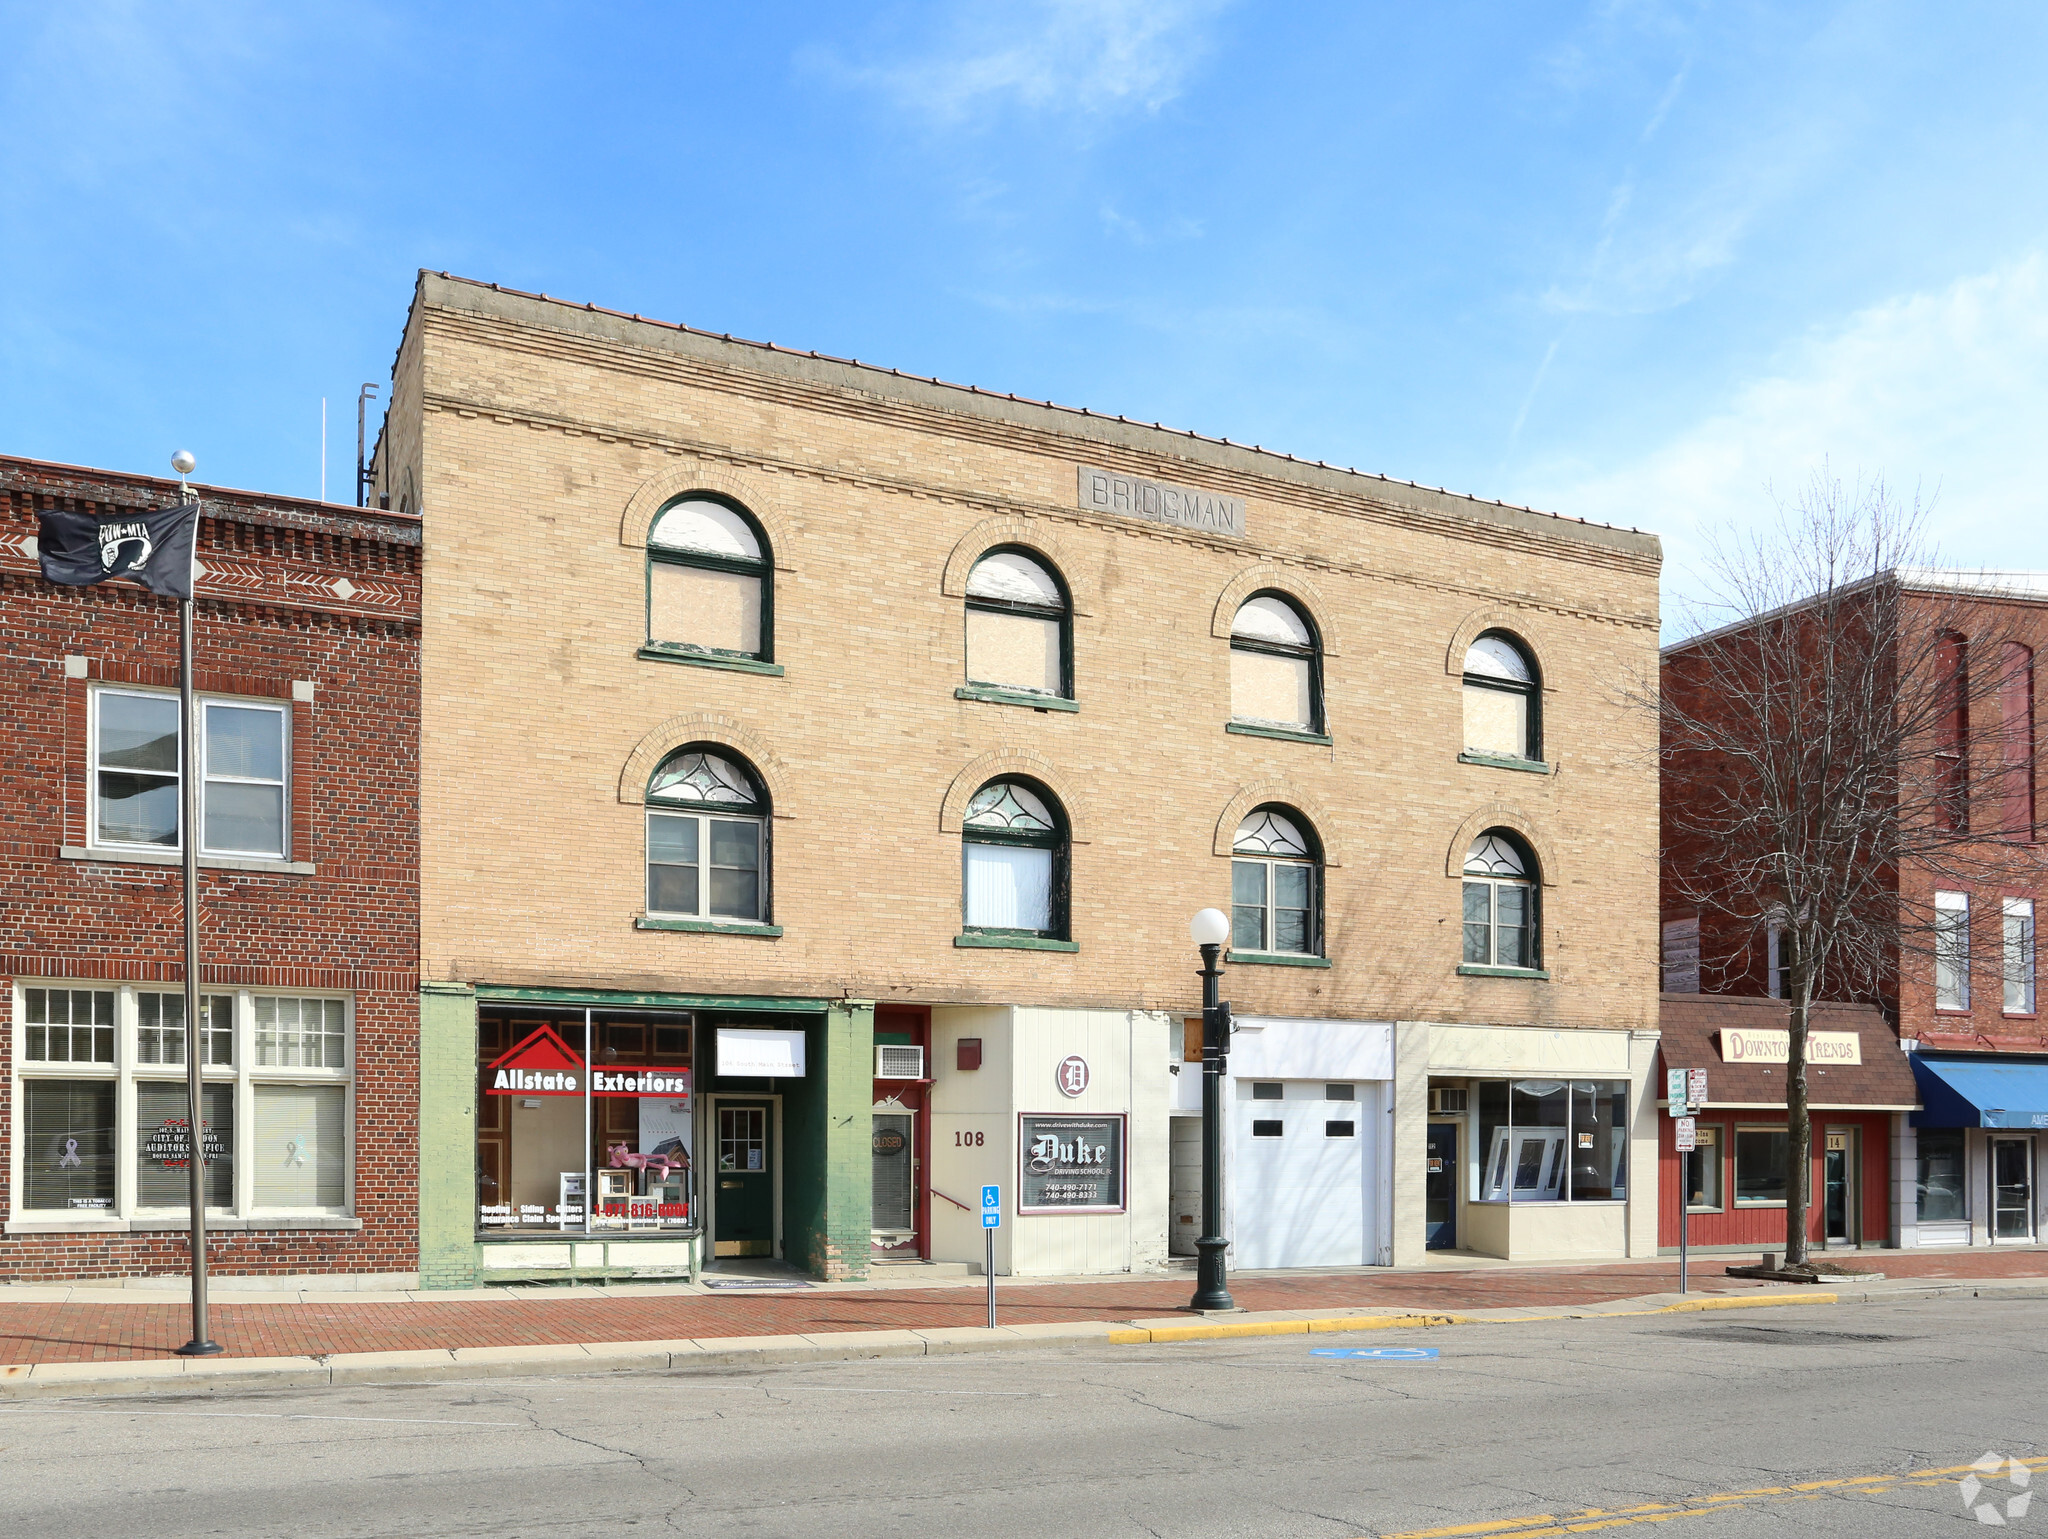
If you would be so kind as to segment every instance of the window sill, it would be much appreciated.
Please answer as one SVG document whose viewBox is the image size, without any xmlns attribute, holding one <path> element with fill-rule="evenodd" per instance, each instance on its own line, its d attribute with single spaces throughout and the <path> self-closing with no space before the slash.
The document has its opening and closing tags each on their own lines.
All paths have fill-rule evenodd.
<svg viewBox="0 0 2048 1539">
<path fill-rule="evenodd" d="M 1723 1214 L 1726 1210 L 1720 1207 L 1710 1207 L 1688 1206 L 1685 1211 L 1689 1215 L 1706 1215 L 1711 1216 Z"/>
<path fill-rule="evenodd" d="M 1754 1209 L 1784 1209 L 1788 1204 L 1783 1200 L 1746 1200 L 1738 1199 L 1735 1205 L 1737 1210 Z"/>
<path fill-rule="evenodd" d="M 1230 951 L 1226 956 L 1226 962 L 1241 965 L 1265 965 L 1325 969 L 1332 968 L 1332 961 L 1325 957 L 1302 954 Z"/>
<path fill-rule="evenodd" d="M 651 917 L 642 915 L 635 918 L 635 928 L 639 930 L 721 934 L 769 938 L 779 938 L 784 932 L 781 926 L 736 922 L 707 921 L 688 919 Z"/>
<path fill-rule="evenodd" d="M 674 649 L 650 643 L 637 649 L 636 657 L 643 660 L 671 663 L 779 677 L 785 674 L 784 665 L 756 658 L 723 655 L 679 648 Z"/>
<path fill-rule="evenodd" d="M 11 1236 L 40 1234 L 185 1232 L 190 1229 L 189 1219 L 181 1216 L 155 1215 L 130 1218 L 85 1219 L 59 1216 L 18 1218 L 5 1222 L 4 1233 Z M 205 1222 L 208 1233 L 289 1230 L 358 1231 L 364 1227 L 361 1219 L 329 1214 L 278 1215 L 244 1218 L 209 1213 Z"/>
<path fill-rule="evenodd" d="M 993 949 L 1010 949 L 1069 953 L 1078 952 L 1078 942 L 1026 935 L 1009 935 L 974 933 L 963 933 L 955 936 L 953 944 L 956 948 Z"/>
<path fill-rule="evenodd" d="M 1491 755 L 1464 750 L 1457 757 L 1457 762 L 1477 766 L 1548 775 L 1553 772 L 1551 765 L 1544 761 L 1535 761 L 1515 757 Z"/>
<path fill-rule="evenodd" d="M 1243 735 L 1276 740 L 1300 742 L 1327 746 L 1332 745 L 1333 739 L 1329 734 L 1278 726 L 1270 726 L 1248 722 L 1233 720 L 1226 723 L 1224 729 L 1228 734 Z"/>
<path fill-rule="evenodd" d="M 1550 980 L 1549 970 L 1524 968 L 1488 966 L 1474 964 L 1460 964 L 1457 968 L 1457 973 L 1462 976 L 1515 979 Z"/>
<path fill-rule="evenodd" d="M 64 846 L 59 849 L 63 860 L 116 864 L 139 864 L 171 867 L 181 865 L 183 858 L 180 852 L 94 846 L 78 847 Z M 255 857 L 235 857 L 201 854 L 198 858 L 199 868 L 207 870 L 228 870 L 303 875 L 317 875 L 315 863 Z"/>
<path fill-rule="evenodd" d="M 956 699 L 1025 707 L 1041 711 L 1052 711 L 1078 713 L 1080 708 L 1076 701 L 1062 697 L 1034 693 L 1029 691 L 1004 689 L 991 686 L 969 684 L 957 687 L 953 695 Z"/>
</svg>

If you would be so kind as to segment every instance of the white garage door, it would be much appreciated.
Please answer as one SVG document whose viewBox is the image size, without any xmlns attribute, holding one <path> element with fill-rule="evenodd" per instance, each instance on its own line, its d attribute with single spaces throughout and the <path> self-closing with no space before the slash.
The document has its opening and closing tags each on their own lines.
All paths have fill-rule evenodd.
<svg viewBox="0 0 2048 1539">
<path fill-rule="evenodd" d="M 1372 1082 L 1338 1086 L 1324 1082 L 1239 1080 L 1235 1081 L 1232 1207 L 1234 1230 L 1231 1263 L 1236 1270 L 1372 1264 L 1375 1260 L 1376 1190 L 1373 1150 L 1378 1086 Z"/>
</svg>

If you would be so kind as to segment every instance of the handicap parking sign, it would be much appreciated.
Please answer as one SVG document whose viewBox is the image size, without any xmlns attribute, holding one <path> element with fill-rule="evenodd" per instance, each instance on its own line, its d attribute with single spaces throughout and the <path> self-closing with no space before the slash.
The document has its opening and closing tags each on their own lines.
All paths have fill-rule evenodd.
<svg viewBox="0 0 2048 1539">
<path fill-rule="evenodd" d="M 1404 1361 L 1438 1359 L 1439 1349 L 1432 1348 L 1410 1347 L 1406 1348 L 1322 1348 L 1312 1349 L 1312 1355 L 1335 1358 Z"/>
<path fill-rule="evenodd" d="M 982 1213 L 982 1228 L 989 1229 L 1000 1227 L 1000 1211 L 990 1210 Z"/>
<path fill-rule="evenodd" d="M 1000 1187 L 996 1185 L 983 1185 L 981 1206 L 984 1211 L 991 1210 L 996 1210 L 1000 1208 Z"/>
</svg>

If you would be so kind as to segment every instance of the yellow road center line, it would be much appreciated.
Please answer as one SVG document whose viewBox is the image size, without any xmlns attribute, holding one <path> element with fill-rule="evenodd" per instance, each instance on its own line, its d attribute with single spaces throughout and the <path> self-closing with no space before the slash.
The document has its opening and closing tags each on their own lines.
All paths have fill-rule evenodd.
<svg viewBox="0 0 2048 1539">
<path fill-rule="evenodd" d="M 1855 1475 L 1787 1485 L 1712 1494 L 1673 1504 L 1651 1504 L 1625 1509 L 1588 1509 L 1570 1516 L 1546 1514 L 1402 1532 L 1384 1539 L 1482 1539 L 1486 1536 L 1511 1536 L 1515 1539 L 1539 1539 L 1543 1536 L 1581 1533 L 1621 1526 L 1663 1522 L 1727 1511 L 1740 1504 L 1779 1501 L 1816 1500 L 1828 1494 L 1877 1494 L 1898 1486 L 1933 1487 L 1975 1470 L 1973 1463 L 1903 1472 Z"/>
</svg>

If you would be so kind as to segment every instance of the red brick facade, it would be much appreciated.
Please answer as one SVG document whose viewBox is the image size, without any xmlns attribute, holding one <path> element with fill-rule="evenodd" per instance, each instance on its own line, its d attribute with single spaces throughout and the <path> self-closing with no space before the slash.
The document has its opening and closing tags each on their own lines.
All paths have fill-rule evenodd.
<svg viewBox="0 0 2048 1539">
<path fill-rule="evenodd" d="M 2032 899 L 2038 916 L 2048 898 L 2039 852 L 2043 818 L 2033 764 L 2038 754 L 2041 657 L 2048 646 L 2048 600 L 1977 598 L 1941 592 L 1927 600 L 1941 625 L 1963 624 L 1961 663 L 1973 671 L 2000 667 L 2010 683 L 1993 698 L 1980 694 L 1954 724 L 1954 741 L 1964 769 L 1970 832 L 1984 834 L 1968 857 L 1970 879 L 1941 878 L 1919 867 L 1892 874 L 1891 889 L 1925 906 L 1936 889 L 1964 888 L 1970 899 L 1970 1009 L 1958 1011 L 1936 1009 L 1931 956 L 1924 938 L 1901 950 L 1872 998 L 1899 1034 L 1935 1049 L 2048 1053 L 2048 1019 L 2004 1009 L 2001 915 L 2004 898 Z M 1696 756 L 1688 762 L 1666 762 L 1662 779 L 1662 917 L 1666 922 L 1699 918 L 1699 989 L 1706 993 L 1758 997 L 1769 995 L 1766 941 L 1747 924 L 1693 909 L 1681 886 L 1683 875 L 1699 864 L 1681 829 L 1686 803 L 1718 768 Z M 1740 647 L 1741 631 L 1705 642 L 1668 649 L 1661 669 L 1664 694 L 1693 711 L 1704 710 L 1694 657 L 1698 647 Z M 2017 649 L 2022 665 L 1983 654 Z M 2026 772 L 2010 772 L 2013 757 L 2029 761 Z M 1846 997 L 1823 979 L 1823 997 Z"/>
<path fill-rule="evenodd" d="M 196 685 L 201 692 L 289 703 L 288 858 L 202 869 L 204 984 L 252 990 L 345 992 L 353 1005 L 347 1211 L 318 1226 L 241 1215 L 210 1234 L 210 1263 L 219 1275 L 323 1272 L 404 1273 L 416 1270 L 418 852 L 419 520 L 412 516 L 206 489 L 196 551 L 203 573 L 195 615 Z M 178 865 L 88 852 L 88 697 L 102 684 L 177 687 L 178 605 L 125 582 L 71 589 L 42 581 L 33 555 L 37 510 L 59 505 L 108 515 L 175 502 L 176 483 L 0 457 L 0 642 L 7 655 L 0 705 L 8 735 L 0 770 L 0 1204 L 0 1281 L 179 1273 L 189 1264 L 182 1219 L 81 1219 L 76 1225 L 20 1221 L 21 990 L 39 983 L 176 984 L 183 979 L 181 878 Z"/>
</svg>

